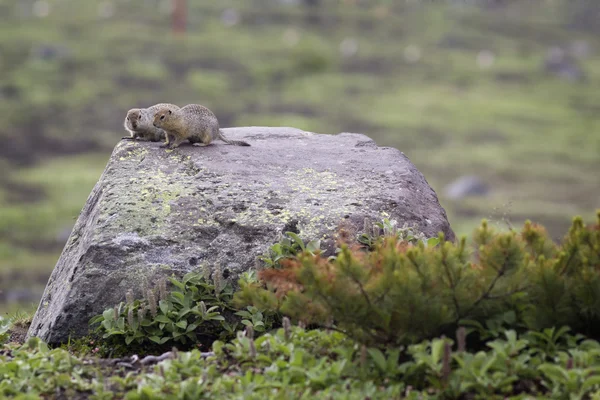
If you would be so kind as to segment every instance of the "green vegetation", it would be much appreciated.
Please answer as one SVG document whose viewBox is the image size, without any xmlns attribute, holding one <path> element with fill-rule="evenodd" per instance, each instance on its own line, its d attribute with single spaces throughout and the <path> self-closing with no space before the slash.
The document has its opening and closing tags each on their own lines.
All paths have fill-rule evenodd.
<svg viewBox="0 0 600 400">
<path fill-rule="evenodd" d="M 75 397 L 98 399 L 126 398 L 131 399 L 275 399 L 286 398 L 323 399 L 458 399 L 465 395 L 483 399 L 525 398 L 532 396 L 561 399 L 591 399 L 600 396 L 600 343 L 562 334 L 556 343 L 556 350 L 547 348 L 530 334 L 518 335 L 512 330 L 506 331 L 503 337 L 489 342 L 486 348 L 479 351 L 461 350 L 448 339 L 435 339 L 410 346 L 406 349 L 391 349 L 385 352 L 357 345 L 339 332 L 293 328 L 281 328 L 255 339 L 241 332 L 230 343 L 214 342 L 214 354 L 206 357 L 198 350 L 175 353 L 175 357 L 144 368 L 124 362 L 119 366 L 112 366 L 106 360 L 77 357 L 62 349 L 49 349 L 45 344 L 34 338 L 22 346 L 9 346 L 0 351 L 0 396 L 24 399 Z"/>
<path fill-rule="evenodd" d="M 11 320 L 0 317 L 0 343 L 4 343 L 4 342 L 8 341 L 9 336 L 8 332 L 11 326 Z"/>
<path fill-rule="evenodd" d="M 417 244 L 422 241 L 423 246 L 435 246 L 445 239 L 442 237 L 435 238 L 437 237 L 427 238 L 422 232 L 413 232 L 412 228 L 405 226 L 398 228 L 396 221 L 391 221 L 387 218 L 380 222 L 375 223 L 372 227 L 368 225 L 368 221 L 365 221 L 364 232 L 357 238 L 358 242 L 366 246 L 368 250 L 375 250 L 377 245 L 381 243 L 382 238 L 388 237 L 392 237 L 396 240 L 413 244 Z"/>
<path fill-rule="evenodd" d="M 141 300 L 131 299 L 95 319 L 105 338 L 82 338 L 52 350 L 37 338 L 5 344 L 17 325 L 27 321 L 27 315 L 14 315 L 9 324 L 0 319 L 0 388 L 4 398 L 177 399 L 257 399 L 261 398 L 346 399 L 523 399 L 527 398 L 600 399 L 600 352 L 597 298 L 600 294 L 600 209 L 595 224 L 586 226 L 576 217 L 561 246 L 552 242 L 543 228 L 527 222 L 521 232 L 494 232 L 484 221 L 474 234 L 472 247 L 463 239 L 457 244 L 400 238 L 407 231 L 394 229 L 393 220 L 378 224 L 385 232 L 375 232 L 369 246 L 347 235 L 336 256 L 325 259 L 289 234 L 271 248 L 287 247 L 286 256 L 276 263 L 266 263 L 258 275 L 248 271 L 239 281 L 241 289 L 234 295 L 215 273 L 210 284 L 204 273 L 191 273 L 178 280 L 162 281 Z M 186 351 L 173 350 L 160 356 L 109 358 L 99 356 L 129 355 L 140 348 L 127 345 L 152 343 L 182 346 Z M 210 323 L 224 334 L 204 353 L 194 347 L 204 344 L 194 330 L 203 333 Z M 239 325 L 221 325 L 225 309 L 242 318 L 244 331 L 233 332 Z M 240 311 L 249 298 L 255 305 Z M 153 316 L 136 318 L 140 310 Z M 288 316 L 299 322 L 295 327 Z"/>
<path fill-rule="evenodd" d="M 305 244 L 297 234 L 293 232 L 286 232 L 282 236 L 279 242 L 269 247 L 268 253 L 258 258 L 269 268 L 276 268 L 281 266 L 280 262 L 287 259 L 295 257 L 299 253 L 306 252 L 310 254 L 314 254 L 320 250 L 320 241 L 315 239 Z"/>
<path fill-rule="evenodd" d="M 514 224 L 528 219 L 543 223 L 555 239 L 569 226 L 569 216 L 594 208 L 600 191 L 597 173 L 600 164 L 599 105 L 600 95 L 594 84 L 600 77 L 600 59 L 593 56 L 600 42 L 595 23 L 584 24 L 593 13 L 594 1 L 513 1 L 497 7 L 461 6 L 442 1 L 393 2 L 386 0 L 351 2 L 324 0 L 317 19 L 308 18 L 304 6 L 259 0 L 230 0 L 190 2 L 188 33 L 178 38 L 170 34 L 170 20 L 161 1 L 35 1 L 0 0 L 0 138 L 4 144 L 0 150 L 0 291 L 34 290 L 33 298 L 19 301 L 34 306 L 65 242 L 65 236 L 102 171 L 111 150 L 123 133 L 122 122 L 127 108 L 164 101 L 179 103 L 201 102 L 215 111 L 224 126 L 254 125 L 289 125 L 316 132 L 360 131 L 372 136 L 380 145 L 399 147 L 414 162 L 437 192 L 456 233 L 469 233 L 483 216 L 496 224 L 507 214 Z M 586 41 L 592 56 L 578 60 L 588 81 L 568 81 L 543 71 L 542 62 L 551 46 L 568 47 L 576 41 Z M 461 175 L 476 173 L 493 188 L 490 197 L 455 201 L 444 197 L 444 186 Z M 226 9 L 237 13 L 237 24 L 227 25 L 221 20 Z M 494 55 L 490 65 L 476 62 L 485 50 Z M 38 6 L 48 4 L 47 16 Z"/>
<path fill-rule="evenodd" d="M 262 310 L 282 313 L 315 326 L 328 327 L 334 320 L 337 327 L 356 340 L 371 345 L 398 346 L 449 333 L 466 324 L 484 331 L 494 327 L 540 330 L 557 326 L 568 326 L 580 333 L 596 336 L 600 334 L 600 271 L 600 210 L 595 225 L 588 227 L 577 217 L 561 245 L 554 244 L 543 228 L 527 222 L 522 231 L 496 232 L 484 221 L 474 234 L 472 248 L 467 246 L 465 237 L 456 244 L 448 242 L 433 247 L 420 240 L 416 246 L 405 240 L 399 240 L 397 235 L 380 237 L 368 254 L 345 243 L 335 258 L 325 258 L 306 253 L 284 263 L 282 268 L 261 270 L 259 274 L 261 281 L 253 283 L 241 282 L 241 291 L 235 296 L 238 304 L 250 304 Z"/>
<path fill-rule="evenodd" d="M 251 327 L 260 333 L 273 324 L 270 319 L 263 320 L 263 314 L 254 307 L 250 306 L 243 310 L 238 310 L 232 307 L 233 291 L 231 284 L 223 280 L 219 274 L 213 274 L 212 281 L 207 277 L 207 273 L 188 273 L 180 281 L 174 278 L 168 279 L 175 289 L 167 293 L 167 280 L 160 280 L 154 289 L 147 290 L 143 299 L 134 300 L 132 292 L 128 292 L 127 301 L 107 310 L 101 315 L 95 317 L 89 322 L 93 325 L 99 324 L 97 330 L 102 333 L 102 339 L 118 337 L 124 339 L 113 341 L 116 345 L 124 342 L 127 347 L 133 342 L 146 346 L 153 343 L 159 345 L 186 345 L 190 343 L 196 344 L 202 342 L 209 345 L 217 338 L 230 338 L 234 336 L 239 323 Z M 239 281 L 249 284 L 256 282 L 255 274 L 245 273 Z M 198 338 L 197 332 L 202 332 L 202 338 Z M 161 347 L 153 346 L 153 350 Z M 228 321 L 224 315 L 228 315 Z"/>
<path fill-rule="evenodd" d="M 365 132 L 381 145 L 395 146 L 407 154 L 438 193 L 456 233 L 470 232 L 484 215 L 491 221 L 478 228 L 471 243 L 445 244 L 438 238 L 425 238 L 387 221 L 341 246 L 335 257 L 321 258 L 317 240 L 306 244 L 289 232 L 264 255 L 265 270 L 242 277 L 239 293 L 213 277 L 195 274 L 171 280 L 94 318 L 100 333 L 52 349 L 35 338 L 23 341 L 30 317 L 26 312 L 0 317 L 0 398 L 254 399 L 305 398 L 364 399 L 496 399 L 513 398 L 600 399 L 600 222 L 587 226 L 578 218 L 560 245 L 552 241 L 568 228 L 571 216 L 598 206 L 600 155 L 600 94 L 595 84 L 600 78 L 598 8 L 594 1 L 507 1 L 495 7 L 438 2 L 346 1 L 325 0 L 313 19 L 301 5 L 251 0 L 190 1 L 189 32 L 180 38 L 170 34 L 170 19 L 159 1 L 44 1 L 0 0 L 0 169 L 0 300 L 21 289 L 35 290 L 33 297 L 15 300 L 33 309 L 72 225 L 123 130 L 122 123 L 127 108 L 161 101 L 205 104 L 216 112 L 223 126 L 256 125 L 287 125 L 321 133 Z M 548 48 L 559 45 L 568 51 L 575 41 L 587 42 L 591 55 L 576 59 L 586 78 L 570 82 L 542 69 Z M 477 173 L 492 189 L 488 198 L 445 199 L 443 187 L 457 177 Z M 159 362 L 134 357 L 102 358 L 161 351 L 174 345 L 183 348 Z M 494 227 L 508 216 L 515 225 L 529 218 L 547 228 L 528 222 L 521 231 L 498 232 Z M 212 342 L 210 353 L 193 348 Z M 232 24 L 222 23 L 226 11 Z"/>
</svg>

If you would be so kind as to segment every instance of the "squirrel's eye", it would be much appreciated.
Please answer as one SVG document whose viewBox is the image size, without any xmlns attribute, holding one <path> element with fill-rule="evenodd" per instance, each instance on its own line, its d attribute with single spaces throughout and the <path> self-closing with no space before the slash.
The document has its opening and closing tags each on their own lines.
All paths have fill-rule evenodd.
<svg viewBox="0 0 600 400">
<path fill-rule="evenodd" d="M 128 117 L 125 119 L 129 120 L 131 118 Z"/>
<path fill-rule="evenodd" d="M 165 115 L 164 117 L 164 115 L 160 117 L 160 120 L 164 120 Z"/>
</svg>

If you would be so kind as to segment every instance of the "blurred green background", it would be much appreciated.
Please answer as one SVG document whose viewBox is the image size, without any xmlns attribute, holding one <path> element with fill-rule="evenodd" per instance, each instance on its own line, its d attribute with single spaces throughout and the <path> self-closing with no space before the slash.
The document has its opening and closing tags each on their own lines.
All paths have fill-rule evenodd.
<svg viewBox="0 0 600 400">
<path fill-rule="evenodd" d="M 290 126 L 319 133 L 360 132 L 371 136 L 380 145 L 396 147 L 407 154 L 437 192 L 456 233 L 468 234 L 483 217 L 503 227 L 530 219 L 543 224 L 559 240 L 576 213 L 589 221 L 600 204 L 600 38 L 600 3 L 594 0 L 453 0 L 353 0 L 187 0 L 187 33 L 174 35 L 171 15 L 174 0 L 0 0 L 0 275 L 0 312 L 36 307 L 42 291 L 83 204 L 102 171 L 114 146 L 125 133 L 122 126 L 127 109 L 161 102 L 205 104 L 217 114 L 223 127 L 251 125 Z"/>
</svg>

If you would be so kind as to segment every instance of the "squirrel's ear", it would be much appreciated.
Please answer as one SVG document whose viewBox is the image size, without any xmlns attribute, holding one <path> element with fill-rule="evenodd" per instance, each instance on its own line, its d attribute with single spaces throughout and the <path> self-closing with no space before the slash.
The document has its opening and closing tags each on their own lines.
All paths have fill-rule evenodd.
<svg viewBox="0 0 600 400">
<path fill-rule="evenodd" d="M 172 112 L 173 111 L 169 110 L 169 114 L 172 114 Z"/>
</svg>

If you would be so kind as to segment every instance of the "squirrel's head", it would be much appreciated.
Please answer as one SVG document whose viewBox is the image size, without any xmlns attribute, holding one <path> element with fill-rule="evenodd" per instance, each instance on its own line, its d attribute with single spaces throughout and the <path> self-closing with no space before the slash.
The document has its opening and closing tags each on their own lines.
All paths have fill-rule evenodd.
<svg viewBox="0 0 600 400">
<path fill-rule="evenodd" d="M 154 115 L 153 124 L 154 126 L 159 128 L 168 127 L 170 123 L 171 119 L 173 113 L 171 109 L 167 107 L 161 107 Z"/>
<path fill-rule="evenodd" d="M 141 124 L 142 114 L 140 109 L 136 108 L 135 108 L 128 111 L 125 121 L 125 126 L 130 129 L 134 130 Z"/>
</svg>

